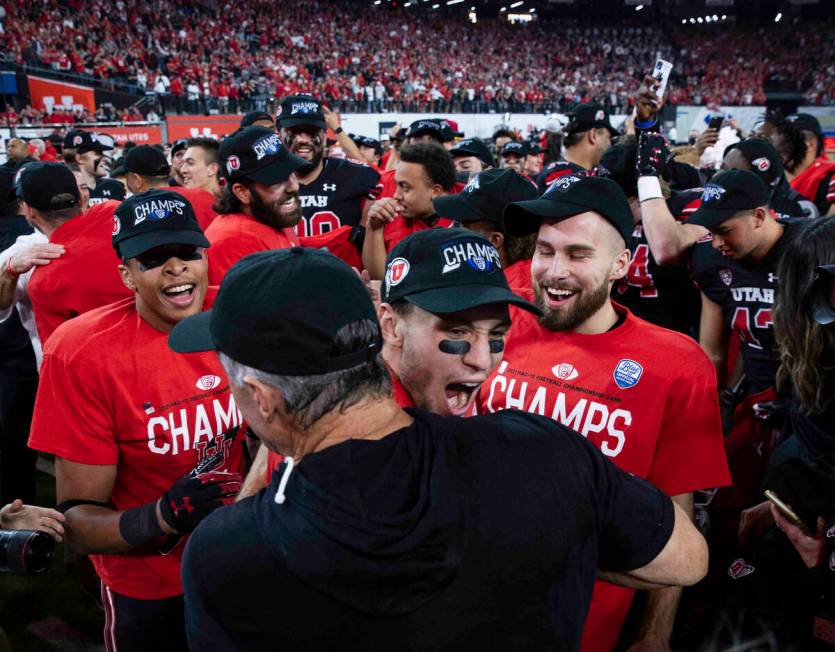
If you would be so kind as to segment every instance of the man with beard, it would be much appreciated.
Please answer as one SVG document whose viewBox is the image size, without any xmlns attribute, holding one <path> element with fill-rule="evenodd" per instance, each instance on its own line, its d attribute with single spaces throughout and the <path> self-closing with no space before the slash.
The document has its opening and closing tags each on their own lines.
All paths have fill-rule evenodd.
<svg viewBox="0 0 835 652">
<path fill-rule="evenodd" d="M 208 137 L 190 138 L 186 143 L 186 147 L 180 169 L 180 174 L 183 180 L 182 185 L 187 188 L 202 188 L 219 198 L 222 193 L 219 181 L 220 172 L 218 159 L 219 155 L 219 146 L 217 141 Z"/>
<path fill-rule="evenodd" d="M 693 516 L 692 491 L 726 484 L 730 481 L 723 449 L 714 371 L 708 358 L 691 338 L 643 321 L 610 299 L 612 285 L 627 274 L 631 255 L 626 246 L 635 225 L 624 193 L 610 178 L 568 176 L 557 179 L 541 198 L 508 205 L 505 211 L 506 229 L 513 235 L 538 234 L 531 270 L 534 300 L 543 313 L 542 318 L 511 308 L 512 327 L 506 341 L 504 359 L 480 391 L 478 405 L 480 414 L 513 408 L 548 416 L 588 438 L 619 467 L 654 483 Z M 633 591 L 598 581 L 584 634 L 582 650 L 612 650 L 633 597 Z M 649 592 L 640 637 L 642 645 L 668 647 L 680 592 L 672 588 Z"/>
<path fill-rule="evenodd" d="M 239 130 L 225 139 L 220 148 L 220 168 L 227 182 L 215 207 L 219 215 L 207 229 L 206 235 L 212 245 L 209 256 L 209 277 L 211 285 L 219 284 L 228 269 L 244 256 L 259 251 L 297 246 L 299 242 L 293 228 L 300 221 L 302 213 L 298 195 L 299 187 L 296 171 L 308 164 L 305 160 L 295 156 L 283 145 L 279 136 L 273 131 L 264 127 L 250 126 Z"/>
<path fill-rule="evenodd" d="M 322 105 L 318 99 L 308 95 L 293 95 L 287 97 L 281 102 L 277 116 L 277 125 L 283 143 L 292 154 L 307 161 L 297 172 L 303 220 L 296 230 L 299 236 L 318 236 L 338 229 L 343 226 L 358 227 L 363 216 L 364 202 L 376 198 L 376 188 L 380 175 L 369 166 L 343 159 L 324 157 L 326 121 Z M 337 136 L 343 132 L 341 126 L 336 128 Z"/>
</svg>

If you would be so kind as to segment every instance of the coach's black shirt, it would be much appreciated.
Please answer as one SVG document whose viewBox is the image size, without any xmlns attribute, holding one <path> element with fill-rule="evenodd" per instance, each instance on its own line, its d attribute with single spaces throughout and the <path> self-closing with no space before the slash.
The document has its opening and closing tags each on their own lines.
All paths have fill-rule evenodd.
<svg viewBox="0 0 835 652">
<path fill-rule="evenodd" d="M 110 200 L 124 201 L 126 195 L 126 190 L 124 185 L 120 182 L 116 180 L 107 178 L 101 178 L 97 180 L 95 188 L 90 190 L 89 206 L 92 206 Z"/>
<path fill-rule="evenodd" d="M 597 568 L 623 572 L 643 566 L 655 558 L 669 539 L 675 519 L 671 501 L 652 485 L 618 469 L 584 438 L 550 419 L 513 410 L 469 419 L 439 417 L 421 410 L 409 409 L 416 422 L 378 441 L 351 440 L 305 457 L 289 476 L 283 505 L 274 501 L 285 464 L 274 475 L 270 485 L 255 496 L 213 513 L 196 529 L 187 546 L 182 568 L 190 650 L 455 650 L 576 650 L 579 644 Z"/>
</svg>

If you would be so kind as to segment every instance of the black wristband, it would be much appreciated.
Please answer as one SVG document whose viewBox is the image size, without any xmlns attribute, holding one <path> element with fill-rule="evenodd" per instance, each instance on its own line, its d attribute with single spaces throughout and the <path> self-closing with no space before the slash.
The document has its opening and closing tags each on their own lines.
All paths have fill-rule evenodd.
<svg viewBox="0 0 835 652">
<path fill-rule="evenodd" d="M 122 537 L 131 547 L 136 547 L 161 536 L 165 535 L 165 531 L 160 527 L 156 514 L 156 501 L 141 506 L 123 511 L 119 521 L 119 530 Z"/>
<path fill-rule="evenodd" d="M 334 133 L 338 135 L 342 133 L 343 133 L 343 128 L 340 126 L 335 129 L 334 128 Z"/>
</svg>

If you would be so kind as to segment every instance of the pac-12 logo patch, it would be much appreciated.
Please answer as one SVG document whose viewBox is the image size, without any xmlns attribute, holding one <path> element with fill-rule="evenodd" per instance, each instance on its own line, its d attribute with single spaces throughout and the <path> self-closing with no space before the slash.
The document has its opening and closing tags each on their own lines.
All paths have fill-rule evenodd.
<svg viewBox="0 0 835 652">
<path fill-rule="evenodd" d="M 617 365 L 613 373 L 613 377 L 617 385 L 622 389 L 630 388 L 636 385 L 639 381 L 643 372 L 643 367 L 638 363 L 629 359 L 622 359 Z"/>
<path fill-rule="evenodd" d="M 399 256 L 393 260 L 389 265 L 385 276 L 386 290 L 387 294 L 390 291 L 391 287 L 395 286 L 402 282 L 408 274 L 410 269 L 410 264 L 408 260 Z"/>
<path fill-rule="evenodd" d="M 562 380 L 572 380 L 578 377 L 579 373 L 575 367 L 568 363 L 561 363 L 552 367 L 552 373 L 558 378 Z"/>
<path fill-rule="evenodd" d="M 739 579 L 753 573 L 755 569 L 752 565 L 746 563 L 744 559 L 740 558 L 731 563 L 728 569 L 728 575 L 734 579 Z"/>
<path fill-rule="evenodd" d="M 213 389 L 217 387 L 221 384 L 222 380 L 219 376 L 215 375 L 204 375 L 199 378 L 195 384 L 197 389 L 207 391 Z"/>
<path fill-rule="evenodd" d="M 733 272 L 729 269 L 722 269 L 718 272 L 721 280 L 726 286 L 730 287 L 733 281 Z"/>
</svg>

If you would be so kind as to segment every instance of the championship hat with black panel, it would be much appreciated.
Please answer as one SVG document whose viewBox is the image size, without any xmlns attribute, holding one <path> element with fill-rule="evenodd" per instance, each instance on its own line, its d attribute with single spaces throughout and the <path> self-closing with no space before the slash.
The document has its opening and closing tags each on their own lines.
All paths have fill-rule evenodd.
<svg viewBox="0 0 835 652">
<path fill-rule="evenodd" d="M 97 134 L 85 131 L 78 131 L 73 137 L 72 142 L 74 147 L 79 155 L 90 151 L 94 151 L 102 153 L 114 148 L 107 141 L 103 141 Z"/>
<path fill-rule="evenodd" d="M 254 123 L 262 121 L 267 121 L 274 126 L 275 122 L 273 116 L 264 111 L 250 111 L 243 116 L 239 125 L 241 128 L 254 125 Z M 262 124 L 257 126 L 263 126 Z"/>
<path fill-rule="evenodd" d="M 260 252 L 245 257 L 232 266 L 223 279 L 211 310 L 197 314 L 178 323 L 169 335 L 169 347 L 180 353 L 215 350 L 221 351 L 236 361 L 268 373 L 287 375 L 317 375 L 352 368 L 376 359 L 382 347 L 381 340 L 353 351 L 337 351 L 336 335 L 345 326 L 363 320 L 377 321 L 376 311 L 364 283 L 350 266 L 326 251 L 300 247 Z"/>
<path fill-rule="evenodd" d="M 289 128 L 301 126 L 312 126 L 326 130 L 326 124 L 321 102 L 311 95 L 291 95 L 283 99 L 280 104 L 276 116 L 276 125 L 281 128 Z"/>
<path fill-rule="evenodd" d="M 816 117 L 807 113 L 795 113 L 787 116 L 787 120 L 793 123 L 796 127 L 802 131 L 808 131 L 814 134 L 818 139 L 822 138 L 822 129 L 820 123 Z"/>
<path fill-rule="evenodd" d="M 510 290 L 502 268 L 499 253 L 489 241 L 468 229 L 452 228 L 423 230 L 409 235 L 394 247 L 387 257 L 386 270 L 381 293 L 382 301 L 388 303 L 405 300 L 431 313 L 448 314 L 483 305 L 499 303 L 511 304 L 539 315 L 539 309 Z"/>
<path fill-rule="evenodd" d="M 184 151 L 187 147 L 188 139 L 182 138 L 176 140 L 173 144 L 171 148 L 171 154 L 172 158 L 180 151 Z"/>
<path fill-rule="evenodd" d="M 602 155 L 598 170 L 599 174 L 615 181 L 628 197 L 638 197 L 636 164 L 637 145 L 634 141 L 627 143 L 619 143 L 607 149 Z"/>
<path fill-rule="evenodd" d="M 190 202 L 182 195 L 172 191 L 159 189 L 153 189 L 133 196 L 122 202 L 115 211 L 112 244 L 118 256 L 126 260 L 137 256 L 158 246 L 169 244 L 182 244 L 208 248 L 210 244 L 200 227 Z"/>
<path fill-rule="evenodd" d="M 742 211 L 748 211 L 768 205 L 770 197 L 769 189 L 760 177 L 751 171 L 743 170 L 726 170 L 715 174 L 704 188 L 699 208 L 688 218 L 688 223 L 703 226 L 709 229 L 714 228 Z"/>
<path fill-rule="evenodd" d="M 499 231 L 503 231 L 503 214 L 505 206 L 510 203 L 534 199 L 538 193 L 534 184 L 511 169 L 492 169 L 481 172 L 474 176 L 458 194 L 439 196 L 432 201 L 438 215 L 464 223 L 484 220 L 490 222 Z"/>
<path fill-rule="evenodd" d="M 495 163 L 488 147 L 483 141 L 477 138 L 468 138 L 458 141 L 450 150 L 450 154 L 454 159 L 466 156 L 474 156 L 480 160 L 486 166 L 493 167 Z"/>
<path fill-rule="evenodd" d="M 63 210 L 78 205 L 81 198 L 77 183 L 73 172 L 64 164 L 52 162 L 35 162 L 25 164 L 17 170 L 14 185 L 17 196 L 32 208 L 41 211 Z"/>
<path fill-rule="evenodd" d="M 588 212 L 598 213 L 614 227 L 623 238 L 625 243 L 629 243 L 634 229 L 634 222 L 626 195 L 616 182 L 608 178 L 567 175 L 557 179 L 551 184 L 543 195 L 537 199 L 512 203 L 504 209 L 504 232 L 512 236 L 523 236 L 538 232 L 543 219 L 559 220 Z"/>
<path fill-rule="evenodd" d="M 501 151 L 501 157 L 505 157 L 514 155 L 523 159 L 529 152 L 529 147 L 527 143 L 523 143 L 511 141 L 504 145 Z"/>
<path fill-rule="evenodd" d="M 610 123 L 608 112 L 602 105 L 594 103 L 578 104 L 569 115 L 569 121 L 564 129 L 564 133 L 568 134 L 579 132 L 587 131 L 594 128 L 607 128 L 612 136 L 616 135 L 617 133 Z"/>
<path fill-rule="evenodd" d="M 111 172 L 112 177 L 121 176 L 129 172 L 151 177 L 158 177 L 167 176 L 170 172 L 170 167 L 164 153 L 156 147 L 149 145 L 140 145 L 132 148 L 119 160 Z"/>
<path fill-rule="evenodd" d="M 249 126 L 238 130 L 223 140 L 219 148 L 219 157 L 221 172 L 230 184 L 242 180 L 249 180 L 271 185 L 283 182 L 296 170 L 307 165 L 307 161 L 296 156 L 289 151 L 275 132 L 265 127 Z"/>
<path fill-rule="evenodd" d="M 784 175 L 784 167 L 781 156 L 771 143 L 759 138 L 750 138 L 729 146 L 729 150 L 735 149 L 739 151 L 751 167 L 751 171 L 761 178 L 770 188 L 777 187 Z"/>
<path fill-rule="evenodd" d="M 430 135 L 440 143 L 446 142 L 452 138 L 448 138 L 444 128 L 439 120 L 431 119 L 422 119 L 412 122 L 406 132 L 406 138 L 413 138 L 422 135 Z"/>
</svg>

